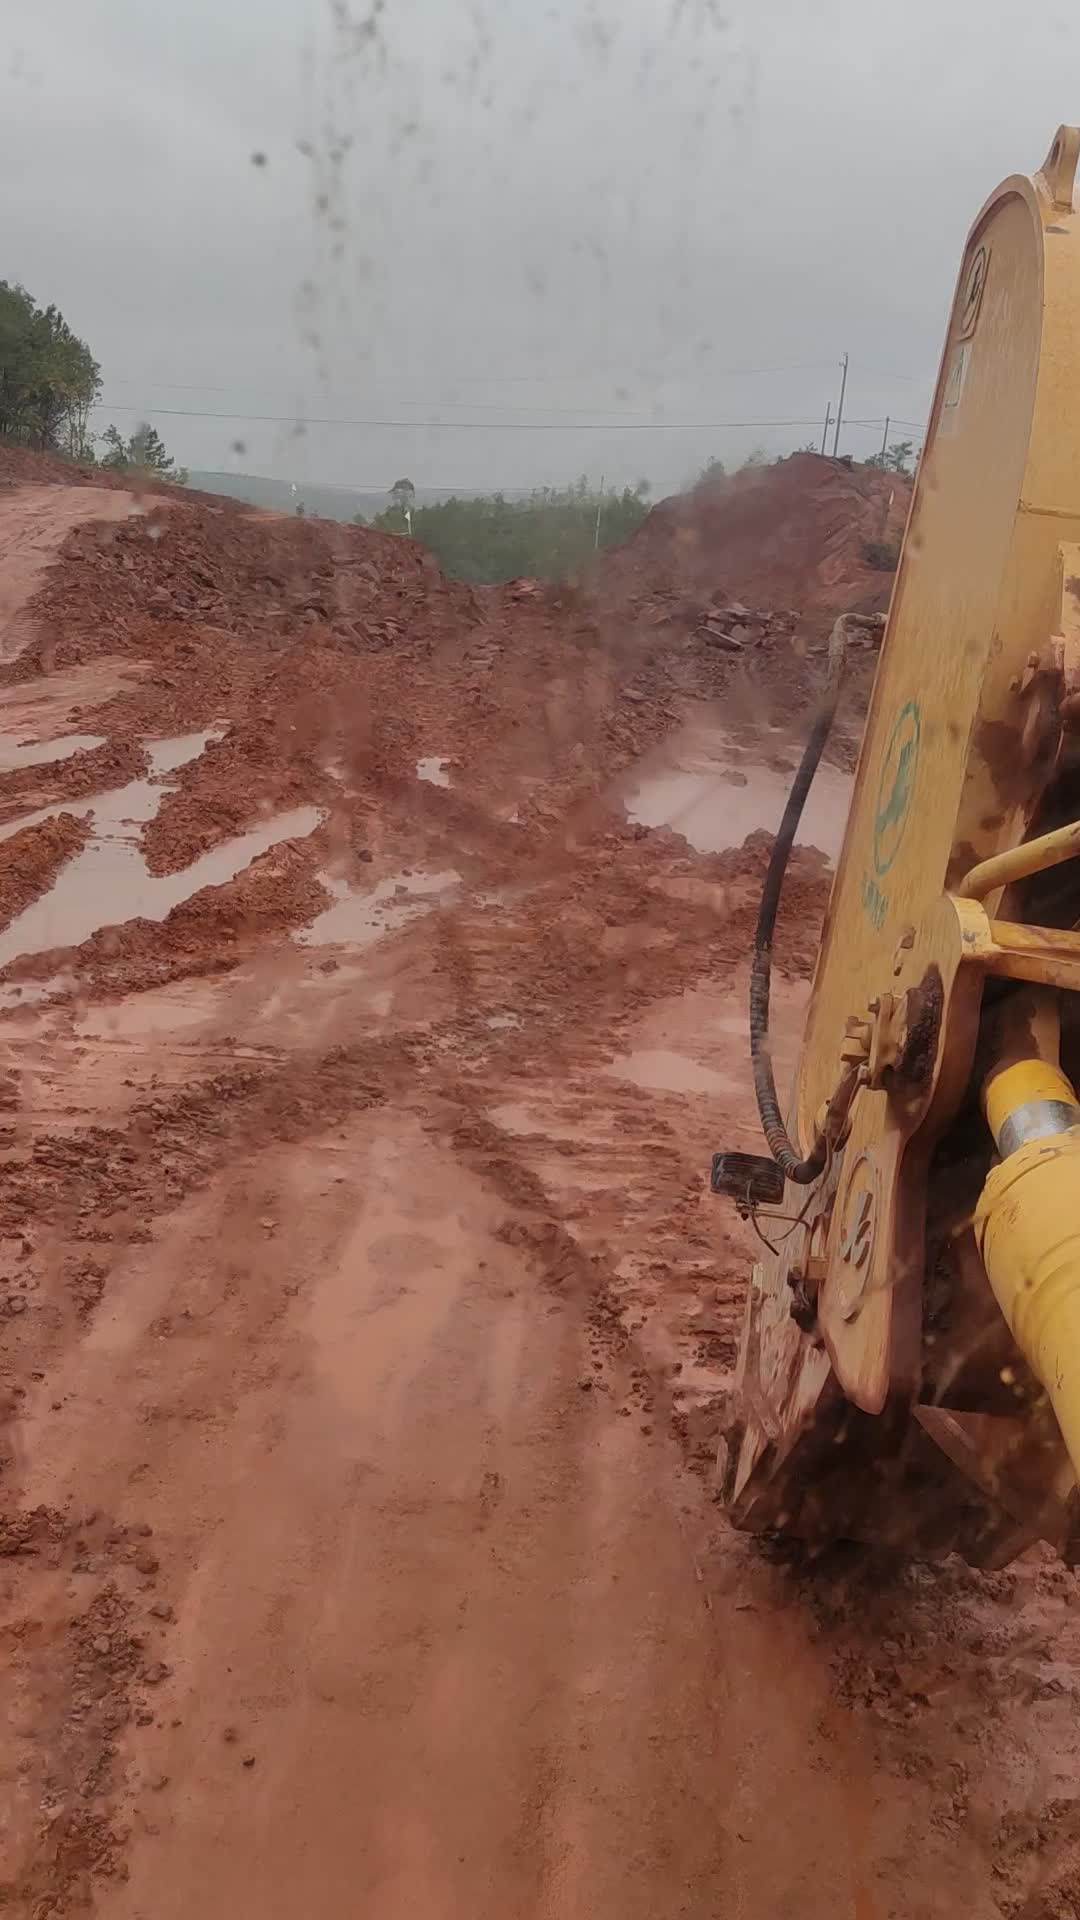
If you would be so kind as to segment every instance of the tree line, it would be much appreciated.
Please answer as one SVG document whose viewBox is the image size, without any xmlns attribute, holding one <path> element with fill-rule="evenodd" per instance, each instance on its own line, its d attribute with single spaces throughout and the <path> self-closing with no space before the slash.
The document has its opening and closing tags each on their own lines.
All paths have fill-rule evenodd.
<svg viewBox="0 0 1080 1920">
<path fill-rule="evenodd" d="M 630 538 L 648 515 L 650 488 L 646 480 L 621 490 L 593 490 L 584 477 L 565 489 L 537 489 L 525 499 L 508 500 L 503 494 L 453 497 L 433 505 L 417 504 L 414 481 L 406 477 L 397 480 L 389 491 L 387 507 L 371 523 L 379 530 L 415 538 L 435 555 L 446 575 L 483 584 L 498 584 L 521 576 L 560 581 L 578 575 L 597 551 L 620 545 Z M 903 474 L 911 473 L 913 451 L 911 442 L 897 442 L 864 464 Z M 706 490 L 731 476 L 723 461 L 713 455 L 688 483 L 688 491 Z M 786 457 L 755 448 L 732 472 L 739 473 L 765 468 Z M 867 557 L 872 565 L 895 566 L 895 553 L 884 548 Z M 359 514 L 353 524 L 367 524 Z"/>
<path fill-rule="evenodd" d="M 23 286 L 0 279 L 0 441 L 35 451 L 52 453 L 80 465 L 97 465 L 109 471 L 140 470 L 183 485 L 188 476 L 169 454 L 155 428 L 143 423 L 127 438 L 112 424 L 99 436 L 90 430 L 90 415 L 101 392 L 101 370 L 87 343 L 75 334 L 56 305 L 41 307 Z"/>
<path fill-rule="evenodd" d="M 624 543 L 642 523 L 648 512 L 648 482 L 640 481 L 636 487 L 596 491 L 584 477 L 565 489 L 539 488 L 524 499 L 508 499 L 501 493 L 471 497 L 453 497 L 433 505 L 416 505 L 412 480 L 400 479 L 390 491 L 388 507 L 372 522 L 377 529 L 396 534 L 410 534 L 433 553 L 448 576 L 491 585 L 517 578 L 567 579 L 580 572 L 595 552 Z"/>
</svg>

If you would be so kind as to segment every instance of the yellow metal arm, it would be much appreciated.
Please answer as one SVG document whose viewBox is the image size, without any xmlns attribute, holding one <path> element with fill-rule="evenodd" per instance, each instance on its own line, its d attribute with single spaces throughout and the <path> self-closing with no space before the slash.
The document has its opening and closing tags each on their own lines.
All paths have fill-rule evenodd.
<svg viewBox="0 0 1080 1920">
<path fill-rule="evenodd" d="M 1074 822 L 992 856 L 972 867 L 963 878 L 957 890 L 961 898 L 981 899 L 1001 887 L 1065 862 L 1080 854 L 1080 822 Z"/>
<path fill-rule="evenodd" d="M 1050 1398 L 1074 1471 L 1080 1480 L 1080 1106 L 1071 1083 L 1052 1060 L 1036 1055 L 1004 1064 L 990 1075 L 984 1087 L 985 1113 L 1003 1157 L 987 1178 L 975 1219 L 976 1233 L 987 1275 L 1015 1342 Z"/>
</svg>

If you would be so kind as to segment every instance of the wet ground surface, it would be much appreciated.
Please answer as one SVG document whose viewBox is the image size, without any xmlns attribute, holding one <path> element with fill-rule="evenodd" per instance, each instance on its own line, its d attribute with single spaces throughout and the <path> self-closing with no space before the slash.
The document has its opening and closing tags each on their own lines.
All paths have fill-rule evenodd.
<svg viewBox="0 0 1080 1920">
<path fill-rule="evenodd" d="M 218 600 L 207 642 L 169 604 L 147 674 L 137 610 L 116 652 L 9 685 L 7 738 L 62 745 L 76 731 L 149 756 L 141 770 L 82 798 L 12 789 L 0 860 L 36 813 L 90 815 L 89 834 L 7 927 L 0 1032 L 6 1097 L 0 1247 L 0 1377 L 5 1407 L 0 1612 L 6 1740 L 0 1752 L 0 1902 L 21 1920 L 89 1909 L 109 1920 L 354 1914 L 421 1920 L 665 1916 L 890 1920 L 1076 1912 L 1080 1619 L 1073 1576 L 1039 1559 L 1003 1575 L 886 1566 L 863 1555 L 792 1570 L 731 1535 L 711 1502 L 711 1464 L 755 1242 L 705 1191 L 714 1147 L 759 1148 L 745 1050 L 746 959 L 765 857 L 740 839 L 775 822 L 799 734 L 729 725 L 672 670 L 664 723 L 596 674 L 595 653 L 522 648 L 537 677 L 518 698 L 495 620 L 416 659 L 305 644 L 303 663 L 225 642 Z M 795 858 L 777 945 L 773 1035 L 782 1079 L 795 1059 L 827 884 L 819 858 Z M 802 838 L 832 856 L 847 776 L 830 769 Z M 10 777 L 75 782 L 79 753 L 24 761 Z M 83 599 L 57 598 L 75 647 Z M 312 599 L 281 565 L 277 598 Z"/>
<path fill-rule="evenodd" d="M 153 875 L 148 871 L 140 842 L 142 828 L 156 817 L 168 788 L 168 775 L 198 757 L 220 731 L 212 728 L 170 739 L 143 743 L 149 764 L 149 775 L 104 794 L 89 795 L 77 805 L 89 816 L 90 834 L 85 846 L 69 861 L 47 892 L 0 933 L 0 968 L 16 957 L 79 944 L 101 929 L 138 917 L 160 922 L 175 907 L 204 887 L 224 884 L 279 842 L 311 834 L 323 818 L 318 807 L 300 807 L 269 817 L 265 823 L 227 841 L 175 874 Z M 18 817 L 0 827 L 0 841 L 65 810 L 61 803 Z M 44 764 L 44 756 L 27 764 Z"/>
<path fill-rule="evenodd" d="M 707 724 L 697 721 L 667 742 L 661 752 L 626 785 L 625 800 L 630 819 L 651 827 L 666 826 L 684 836 L 698 852 L 711 853 L 739 846 L 754 831 L 777 832 L 801 751 L 790 729 L 729 732 L 718 715 Z M 851 791 L 851 776 L 826 762 L 819 768 L 809 794 L 798 833 L 798 844 L 817 848 L 833 862 L 840 852 Z"/>
<path fill-rule="evenodd" d="M 54 739 L 13 742 L 7 737 L 0 738 L 0 771 L 8 771 L 22 767 L 43 765 L 66 759 L 75 754 L 103 744 L 103 736 L 74 734 Z"/>
<path fill-rule="evenodd" d="M 433 907 L 460 883 L 460 875 L 452 870 L 440 873 L 408 872 L 390 874 L 367 890 L 355 890 L 329 873 L 322 877 L 334 903 L 295 936 L 301 945 L 323 945 L 342 944 L 361 947 L 407 923 L 415 915 Z"/>
<path fill-rule="evenodd" d="M 124 519 L 143 511 L 133 495 L 122 490 L 89 489 L 78 486 L 30 486 L 7 491 L 3 500 L 4 545 L 2 578 L 0 582 L 0 665 L 18 658 L 29 638 L 30 629 L 23 621 L 22 610 L 68 535 L 92 516 L 106 522 Z"/>
</svg>

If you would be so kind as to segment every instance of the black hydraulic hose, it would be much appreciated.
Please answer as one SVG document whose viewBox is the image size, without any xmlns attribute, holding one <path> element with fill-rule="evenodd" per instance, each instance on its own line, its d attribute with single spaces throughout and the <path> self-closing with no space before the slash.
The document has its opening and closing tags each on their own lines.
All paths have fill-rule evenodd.
<svg viewBox="0 0 1080 1920">
<path fill-rule="evenodd" d="M 751 1060 L 758 1111 L 769 1149 L 788 1181 L 805 1186 L 815 1181 L 826 1163 L 827 1142 L 819 1133 L 807 1157 L 801 1158 L 790 1141 L 778 1100 L 768 1035 L 770 1003 L 772 947 L 778 908 L 789 858 L 808 793 L 828 737 L 839 700 L 848 627 L 857 623 L 846 616 L 837 622 L 830 641 L 829 675 L 824 698 L 814 721 L 771 852 L 760 904 L 752 958 L 749 998 L 749 1025 Z"/>
</svg>

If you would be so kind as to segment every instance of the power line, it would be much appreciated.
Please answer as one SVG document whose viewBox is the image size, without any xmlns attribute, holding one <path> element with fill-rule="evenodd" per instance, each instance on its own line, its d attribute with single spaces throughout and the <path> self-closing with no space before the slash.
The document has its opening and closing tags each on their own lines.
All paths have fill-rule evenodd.
<svg viewBox="0 0 1080 1920">
<path fill-rule="evenodd" d="M 535 431 L 558 432 L 628 432 L 719 431 L 768 428 L 819 427 L 819 418 L 725 420 L 627 421 L 620 419 L 567 421 L 535 420 L 462 420 L 372 419 L 341 416 L 292 415 L 186 408 L 144 408 L 131 403 L 94 402 L 95 410 L 108 412 L 127 411 L 144 417 L 176 417 L 309 427 L 316 426 L 403 430 Z M 868 420 L 846 420 L 845 426 L 879 427 L 884 416 Z"/>
<path fill-rule="evenodd" d="M 858 371 L 869 374 L 876 378 L 881 378 L 912 383 L 928 382 L 933 378 L 933 374 L 908 374 L 871 367 L 860 361 L 851 363 Z"/>
<path fill-rule="evenodd" d="M 635 370 L 633 374 L 623 377 L 644 380 L 656 380 L 694 377 L 704 370 L 721 377 L 729 375 L 745 376 L 803 371 L 814 371 L 833 366 L 832 360 L 824 360 L 813 362 L 785 362 L 762 366 L 737 366 L 717 367 L 709 365 L 707 361 L 688 369 L 668 369 L 660 371 Z M 592 379 L 608 380 L 612 377 L 609 368 L 598 372 L 567 374 L 554 374 L 543 371 L 535 373 L 506 375 L 474 374 L 448 376 L 455 380 L 513 384 L 538 380 L 569 381 Z"/>
<path fill-rule="evenodd" d="M 861 427 L 866 430 L 879 430 L 887 418 L 893 426 L 905 425 L 921 433 L 925 431 L 925 423 L 901 420 L 898 416 L 891 415 L 866 418 L 854 419 L 849 416 L 844 417 L 843 426 L 845 434 L 849 428 Z"/>
<path fill-rule="evenodd" d="M 395 404 L 411 407 L 423 407 L 435 410 L 467 408 L 506 411 L 505 404 L 498 402 L 488 402 L 474 398 L 470 400 L 432 399 L 400 400 Z M 575 416 L 581 411 L 580 406 L 573 408 L 537 406 L 532 408 L 533 412 L 546 416 Z M 625 419 L 627 408 L 611 409 L 592 406 L 589 411 L 604 418 Z M 237 392 L 260 392 L 269 390 L 235 388 L 231 387 L 197 388 L 193 391 L 230 393 Z M 139 403 L 114 403 L 116 410 L 131 410 Z M 166 412 L 171 410 L 147 406 L 146 411 Z M 201 417 L 221 417 L 209 412 Z M 238 414 L 234 417 L 262 417 Z M 157 383 L 164 387 L 174 383 Z M 135 382 L 121 382 L 121 384 L 140 384 Z M 98 402 L 97 406 L 108 404 Z M 175 409 L 177 413 L 184 409 Z"/>
<path fill-rule="evenodd" d="M 396 404 L 409 407 L 426 408 L 436 411 L 465 408 L 482 409 L 487 413 L 507 411 L 507 404 L 474 399 L 467 401 L 419 399 L 413 400 L 399 400 Z M 212 411 L 202 413 L 198 410 L 160 408 L 150 404 L 144 404 L 143 410 L 147 412 L 182 413 L 189 411 L 199 417 L 273 418 L 278 416 L 247 415 L 239 413 L 235 415 L 217 414 Z M 530 406 L 531 413 L 542 416 L 575 419 L 582 408 L 540 406 Z M 626 420 L 628 408 L 611 409 L 591 405 L 588 410 L 593 416 L 599 416 L 598 425 L 608 420 Z M 114 410 L 138 410 L 139 403 L 118 403 L 113 403 Z M 204 391 L 236 392 L 244 389 L 221 388 Z M 97 407 L 107 406 L 111 403 L 96 402 Z M 531 403 L 523 402 L 515 409 L 520 412 L 522 406 Z M 426 425 L 431 423 L 425 420 L 414 424 Z M 458 423 L 451 421 L 443 424 L 450 426 Z M 506 425 L 517 424 L 509 420 Z"/>
<path fill-rule="evenodd" d="M 505 385 L 543 382 L 553 384 L 593 380 L 615 385 L 646 381 L 657 383 L 665 380 L 694 378 L 706 374 L 711 377 L 772 375 L 800 371 L 818 371 L 832 365 L 831 361 L 778 363 L 766 366 L 720 367 L 706 366 L 683 370 L 652 372 L 637 371 L 615 378 L 609 369 L 594 373 L 556 374 L 541 372 L 504 375 L 486 374 L 446 374 L 448 385 L 480 383 Z M 183 392 L 258 394 L 271 395 L 277 390 L 264 386 L 249 386 L 241 383 L 181 382 L 148 377 L 114 376 L 113 384 Z M 459 402 L 402 401 L 406 405 L 484 405 L 482 401 L 472 400 Z"/>
</svg>

